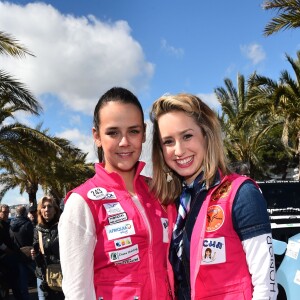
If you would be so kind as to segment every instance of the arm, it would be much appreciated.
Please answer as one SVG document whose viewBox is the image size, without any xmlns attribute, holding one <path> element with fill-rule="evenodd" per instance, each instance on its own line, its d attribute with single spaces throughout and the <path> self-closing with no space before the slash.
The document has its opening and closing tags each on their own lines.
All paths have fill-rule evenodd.
<svg viewBox="0 0 300 300">
<path fill-rule="evenodd" d="M 273 252 L 272 239 L 271 234 L 265 234 L 252 238 L 248 239 L 242 242 L 244 250 L 246 254 L 246 259 L 249 267 L 249 271 L 252 276 L 252 283 L 254 287 L 253 298 L 251 299 L 260 300 L 276 300 L 278 291 L 277 286 L 275 275 L 275 260 Z"/>
<path fill-rule="evenodd" d="M 71 300 L 75 299 L 88 300 L 96 299 L 94 285 L 94 250 L 96 242 L 96 236 L 94 220 L 89 208 L 83 199 L 77 194 L 73 193 L 69 198 L 64 208 L 64 210 L 60 218 L 58 229 L 59 231 L 60 258 L 63 275 L 63 290 L 66 300 Z"/>
<path fill-rule="evenodd" d="M 246 181 L 240 188 L 234 200 L 232 215 L 234 227 L 241 240 L 246 256 L 248 266 L 252 279 L 252 283 L 254 288 L 252 300 L 276 299 L 278 291 L 275 276 L 275 260 L 273 250 L 271 228 L 265 200 L 257 187 L 250 181 Z"/>
</svg>

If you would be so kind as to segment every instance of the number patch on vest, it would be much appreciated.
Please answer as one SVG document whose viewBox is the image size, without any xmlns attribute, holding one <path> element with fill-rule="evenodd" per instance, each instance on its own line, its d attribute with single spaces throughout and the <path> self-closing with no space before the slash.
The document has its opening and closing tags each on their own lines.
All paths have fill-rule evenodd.
<svg viewBox="0 0 300 300">
<path fill-rule="evenodd" d="M 205 238 L 203 242 L 201 265 L 206 265 L 223 263 L 226 262 L 226 253 L 225 240 L 224 236 L 219 238 Z"/>
<path fill-rule="evenodd" d="M 87 196 L 89 199 L 94 200 L 99 200 L 104 199 L 107 194 L 107 190 L 105 188 L 97 187 L 95 188 L 94 188 L 88 191 Z"/>
</svg>

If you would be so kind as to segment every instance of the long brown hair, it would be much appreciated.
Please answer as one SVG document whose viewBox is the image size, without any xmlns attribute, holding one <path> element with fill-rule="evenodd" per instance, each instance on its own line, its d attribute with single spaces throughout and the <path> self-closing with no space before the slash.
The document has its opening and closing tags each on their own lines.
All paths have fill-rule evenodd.
<svg viewBox="0 0 300 300">
<path fill-rule="evenodd" d="M 171 203 L 180 195 L 182 188 L 182 178 L 176 173 L 169 169 L 165 162 L 161 146 L 158 122 L 159 117 L 167 113 L 174 111 L 182 111 L 192 118 L 201 129 L 207 141 L 207 149 L 203 163 L 203 169 L 204 173 L 203 180 L 206 184 L 207 188 L 211 186 L 218 167 L 224 175 L 230 173 L 224 151 L 221 133 L 221 126 L 215 112 L 198 97 L 191 94 L 182 93 L 175 95 L 164 95 L 155 101 L 152 106 L 150 117 L 153 124 L 153 142 L 152 151 L 153 173 L 153 178 L 151 188 L 157 197 L 161 200 L 163 204 L 167 204 Z M 173 180 L 167 183 L 166 173 L 172 173 Z"/>
</svg>

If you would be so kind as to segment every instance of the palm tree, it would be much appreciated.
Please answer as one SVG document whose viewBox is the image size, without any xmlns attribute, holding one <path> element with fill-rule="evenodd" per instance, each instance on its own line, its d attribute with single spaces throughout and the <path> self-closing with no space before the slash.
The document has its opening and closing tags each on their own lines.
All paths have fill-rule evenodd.
<svg viewBox="0 0 300 300">
<path fill-rule="evenodd" d="M 38 133 L 33 131 L 25 125 L 18 123 L 12 124 L 4 123 L 8 119 L 13 119 L 16 111 L 25 111 L 37 115 L 41 112 L 42 108 L 31 92 L 26 87 L 4 71 L 0 69 L 0 156 L 5 155 L 6 151 L 6 147 L 12 143 L 14 143 L 20 138 L 25 135 L 33 135 L 37 137 Z M 26 48 L 18 44 L 16 40 L 3 32 L 0 31 L 0 54 L 5 54 L 18 57 L 22 57 L 27 54 L 32 55 Z"/>
<path fill-rule="evenodd" d="M 66 193 L 84 182 L 94 174 L 94 168 L 92 163 L 86 163 L 86 158 L 87 154 L 83 153 L 79 148 L 72 146 L 68 140 L 61 138 L 53 137 L 54 141 L 64 150 L 55 155 L 51 161 L 47 166 L 47 169 L 45 173 L 45 179 L 42 185 L 43 190 L 46 191 L 54 197 L 58 202 L 65 197 Z"/>
<path fill-rule="evenodd" d="M 65 139 L 48 136 L 48 129 L 41 132 L 59 146 L 58 148 L 52 148 L 41 141 L 29 139 L 24 139 L 23 142 L 26 146 L 19 149 L 18 154 L 14 156 L 12 153 L 0 159 L 0 167 L 3 171 L 0 178 L 0 201 L 8 190 L 19 187 L 20 194 L 27 193 L 29 198 L 29 203 L 36 206 L 36 197 L 39 186 L 41 186 L 44 192 L 51 194 L 59 202 L 65 196 L 65 192 L 84 182 L 87 178 L 91 177 L 94 172 L 91 164 L 85 164 L 86 153 L 84 154 L 77 148 L 73 147 L 69 141 Z M 14 147 L 8 147 L 9 151 L 14 151 Z M 40 128 L 35 129 L 40 131 Z"/>
<path fill-rule="evenodd" d="M 39 174 L 36 169 L 38 161 L 35 158 L 35 154 L 26 147 L 23 147 L 13 159 L 9 156 L 3 157 L 0 161 L 0 169 L 2 169 L 0 181 L 0 202 L 3 197 L 9 189 L 20 188 L 20 194 L 23 194 L 24 192 L 28 193 L 29 197 L 29 202 L 36 206 L 36 194 L 38 190 L 38 184 L 40 179 Z"/>
<path fill-rule="evenodd" d="M 263 121 L 262 126 L 265 134 L 271 129 L 279 126 L 281 129 L 281 141 L 286 151 L 290 156 L 299 157 L 300 153 L 300 50 L 297 53 L 297 60 L 292 59 L 289 55 L 286 55 L 288 61 L 291 65 L 295 73 L 295 78 L 294 80 L 286 70 L 282 71 L 278 82 L 267 77 L 254 74 L 249 81 L 249 86 L 251 87 L 251 91 L 249 94 L 249 103 L 247 111 L 244 112 L 242 119 L 245 123 L 251 119 L 259 116 Z"/>
<path fill-rule="evenodd" d="M 272 0 L 270 1 L 265 1 L 262 7 L 266 10 L 274 10 L 277 12 L 277 16 L 273 18 L 265 27 L 264 31 L 264 35 L 268 36 L 281 30 L 300 27 L 300 0 Z"/>
<path fill-rule="evenodd" d="M 52 169 L 53 173 L 48 177 L 49 181 L 48 180 L 44 186 L 43 184 L 43 189 L 53 196 L 56 201 L 58 202 L 66 196 L 66 193 L 70 191 L 84 182 L 94 174 L 94 169 L 93 164 L 89 164 L 85 162 L 87 154 L 83 153 L 78 149 L 74 152 L 77 152 L 77 154 L 73 153 L 72 156 L 63 156 L 68 159 L 62 159 L 59 164 L 58 161 L 56 165 L 52 161 Z"/>
<path fill-rule="evenodd" d="M 237 164 L 241 164 L 243 163 L 247 164 L 250 171 L 250 175 L 254 177 L 262 173 L 263 167 L 258 155 L 263 148 L 264 145 L 260 143 L 259 134 L 259 128 L 255 119 L 247 122 L 243 122 L 241 127 L 240 121 L 241 115 L 247 110 L 248 104 L 248 97 L 249 89 L 245 83 L 245 79 L 243 75 L 238 74 L 237 79 L 237 90 L 234 86 L 231 80 L 227 78 L 224 80 L 225 88 L 219 87 L 214 90 L 217 97 L 222 107 L 222 114 L 219 118 L 222 126 L 222 129 L 225 135 L 224 140 L 224 144 L 227 151 L 228 157 L 233 166 Z"/>
<path fill-rule="evenodd" d="M 2 180 L 6 180 L 7 184 L 2 189 L 0 193 L 0 201 L 6 190 L 19 185 L 19 181 L 11 179 L 8 174 L 14 173 L 12 171 L 17 171 L 14 164 L 21 162 L 25 163 L 25 158 L 31 157 L 28 153 L 25 156 L 24 151 L 32 151 L 31 156 L 38 154 L 36 151 L 37 145 L 56 149 L 60 148 L 55 142 L 44 133 L 39 131 L 39 129 L 33 129 L 23 124 L 17 122 L 13 123 L 16 112 L 21 111 L 28 112 L 35 115 L 39 115 L 42 109 L 39 103 L 28 89 L 24 85 L 2 70 L 0 70 L 0 158 L 1 162 L 0 167 Z M 9 55 L 20 58 L 26 55 L 34 55 L 21 45 L 13 38 L 0 30 L 0 54 Z M 37 187 L 34 185 L 30 186 L 20 184 L 20 190 L 33 190 L 33 195 Z M 18 174 L 20 179 L 22 174 Z M 33 201 L 30 196 L 30 201 Z M 18 177 L 17 175 L 14 179 Z"/>
<path fill-rule="evenodd" d="M 1 172 L 0 183 L 0 203 L 2 198 L 8 190 L 19 187 L 21 195 L 24 192 L 28 193 L 30 203 L 36 205 L 36 196 L 39 186 L 41 186 L 59 200 L 65 195 L 65 191 L 74 188 L 93 174 L 93 169 L 91 165 L 85 163 L 86 154 L 84 154 L 78 149 L 72 146 L 70 142 L 66 140 L 53 137 L 49 135 L 48 130 L 41 130 L 41 124 L 34 129 L 18 122 L 10 124 L 7 120 L 14 120 L 14 114 L 18 111 L 25 111 L 37 115 L 42 111 L 41 106 L 29 90 L 24 85 L 2 70 L 0 70 L 0 168 Z M 0 31 L 0 54 L 10 55 L 20 57 L 27 55 L 32 55 L 27 49 L 6 33 Z"/>
</svg>

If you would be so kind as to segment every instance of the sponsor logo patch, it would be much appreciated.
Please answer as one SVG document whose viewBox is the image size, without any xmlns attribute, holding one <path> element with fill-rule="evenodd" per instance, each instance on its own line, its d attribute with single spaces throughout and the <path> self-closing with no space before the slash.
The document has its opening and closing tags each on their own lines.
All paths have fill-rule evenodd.
<svg viewBox="0 0 300 300">
<path fill-rule="evenodd" d="M 168 219 L 166 218 L 161 218 L 162 227 L 163 231 L 163 241 L 164 243 L 168 243 L 169 240 L 168 235 Z"/>
<path fill-rule="evenodd" d="M 128 259 L 117 262 L 115 262 L 115 265 L 119 265 L 132 263 L 140 261 L 139 255 L 136 255 Z"/>
<path fill-rule="evenodd" d="M 208 206 L 207 214 L 206 227 L 206 231 L 208 232 L 212 232 L 218 230 L 223 224 L 225 219 L 225 215 L 223 210 L 221 206 L 219 205 L 213 205 L 209 207 Z"/>
<path fill-rule="evenodd" d="M 115 262 L 126 259 L 135 255 L 139 253 L 138 245 L 134 245 L 127 248 L 122 249 L 122 250 L 108 252 L 109 256 L 111 262 Z"/>
<path fill-rule="evenodd" d="M 204 239 L 203 244 L 202 252 L 201 265 L 217 264 L 226 262 L 226 255 L 225 240 L 224 236 L 219 238 L 208 238 Z"/>
<path fill-rule="evenodd" d="M 106 211 L 108 215 L 113 215 L 123 213 L 124 211 L 122 207 L 119 202 L 116 202 L 112 203 L 105 203 L 103 204 Z"/>
<path fill-rule="evenodd" d="M 105 226 L 105 228 L 108 240 L 112 240 L 121 238 L 127 236 L 134 235 L 135 233 L 134 225 L 132 220 L 127 220 L 129 221 L 125 221 L 118 223 L 114 224 Z"/>
<path fill-rule="evenodd" d="M 125 237 L 127 238 L 117 239 L 119 240 L 114 240 L 114 242 L 116 249 L 122 248 L 128 246 L 132 245 L 132 242 L 130 237 Z"/>
<path fill-rule="evenodd" d="M 107 192 L 107 193 L 104 199 L 107 200 L 113 199 L 117 199 L 117 197 L 116 197 L 114 192 Z"/>
<path fill-rule="evenodd" d="M 127 216 L 128 215 L 124 212 L 125 213 L 118 214 L 111 217 L 108 217 L 108 220 L 109 224 L 113 224 L 118 223 L 124 221 L 128 219 Z"/>
<path fill-rule="evenodd" d="M 88 191 L 87 196 L 89 199 L 94 200 L 99 200 L 104 199 L 107 194 L 107 190 L 103 188 L 99 187 L 95 187 L 97 188 L 94 188 Z"/>
</svg>

